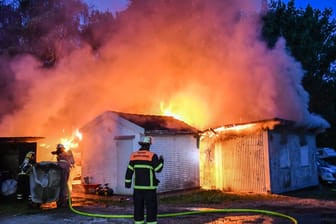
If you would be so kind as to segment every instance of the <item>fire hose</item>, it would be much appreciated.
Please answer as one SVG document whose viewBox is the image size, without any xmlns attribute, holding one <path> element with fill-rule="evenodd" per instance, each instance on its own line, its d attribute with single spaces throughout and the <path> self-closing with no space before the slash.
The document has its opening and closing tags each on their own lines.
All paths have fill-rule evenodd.
<svg viewBox="0 0 336 224">
<path fill-rule="evenodd" d="M 286 219 L 290 221 L 295 224 L 298 224 L 298 221 L 294 218 L 288 215 L 282 213 L 266 210 L 257 209 L 241 208 L 227 208 L 225 209 L 205 209 L 199 210 L 170 213 L 158 214 L 158 218 L 166 218 L 180 216 L 194 215 L 198 215 L 208 213 L 256 213 L 265 215 L 278 217 Z M 71 211 L 79 215 L 100 218 L 105 218 L 126 219 L 132 219 L 134 215 L 128 214 L 105 214 L 91 213 L 85 212 L 75 209 L 72 205 L 71 196 L 69 196 L 69 207 Z"/>
</svg>

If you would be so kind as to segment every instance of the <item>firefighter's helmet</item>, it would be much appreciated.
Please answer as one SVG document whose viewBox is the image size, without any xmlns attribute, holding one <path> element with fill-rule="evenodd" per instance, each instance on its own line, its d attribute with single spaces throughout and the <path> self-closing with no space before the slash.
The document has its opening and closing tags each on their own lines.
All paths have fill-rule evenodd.
<svg viewBox="0 0 336 224">
<path fill-rule="evenodd" d="M 65 151 L 65 148 L 63 144 L 57 144 L 56 149 L 56 151 L 52 151 L 51 153 L 53 154 L 57 154 L 57 155 Z"/>
<path fill-rule="evenodd" d="M 63 144 L 57 144 L 56 150 L 57 149 L 64 149 L 65 148 Z"/>
<path fill-rule="evenodd" d="M 26 158 L 30 160 L 32 160 L 34 158 L 35 154 L 35 152 L 31 151 L 27 153 L 25 157 Z"/>
<path fill-rule="evenodd" d="M 140 140 L 139 144 L 152 144 L 152 138 L 149 136 L 145 136 Z"/>
</svg>

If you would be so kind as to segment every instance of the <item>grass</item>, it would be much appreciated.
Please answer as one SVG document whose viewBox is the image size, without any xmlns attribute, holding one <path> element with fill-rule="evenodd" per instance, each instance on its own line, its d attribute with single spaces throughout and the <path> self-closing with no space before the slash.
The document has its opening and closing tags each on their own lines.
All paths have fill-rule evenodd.
<svg viewBox="0 0 336 224">
<path fill-rule="evenodd" d="M 286 193 L 283 195 L 290 196 L 300 198 L 307 198 L 323 200 L 336 200 L 336 186 L 326 185 L 319 185 L 319 186 L 308 188 L 296 191 Z"/>
<path fill-rule="evenodd" d="M 164 203 L 171 204 L 217 204 L 228 201 L 257 201 L 274 200 L 281 199 L 285 196 L 300 198 L 306 198 L 322 200 L 336 200 L 336 186 L 328 186 L 322 185 L 286 193 L 278 195 L 276 194 L 261 194 L 239 193 L 232 193 L 224 192 L 217 190 L 201 190 L 203 189 L 182 192 L 180 193 L 163 195 L 159 196 L 159 200 Z"/>
<path fill-rule="evenodd" d="M 283 199 L 284 196 L 287 196 L 301 198 L 308 198 L 326 200 L 336 200 L 336 187 L 324 186 L 309 188 L 280 195 L 249 194 L 247 193 L 243 194 L 222 192 L 218 190 L 205 190 L 199 189 L 169 193 L 159 194 L 158 199 L 160 204 L 174 205 L 201 204 L 219 204 L 225 202 L 235 202 L 271 200 Z M 126 200 L 131 197 L 113 196 L 114 197 L 95 196 L 95 195 L 90 197 L 73 197 L 73 202 L 74 206 L 80 205 L 85 206 L 90 205 L 99 207 L 101 206 L 106 207 L 111 206 L 126 207 L 132 204 L 132 200 Z M 12 197 L 0 198 L 0 216 L 5 215 L 36 214 L 42 211 L 38 208 L 31 208 L 28 201 L 20 202 L 16 201 L 14 196 Z"/>
<path fill-rule="evenodd" d="M 228 201 L 233 201 L 256 200 L 263 200 L 274 199 L 273 195 L 250 194 L 225 193 L 219 190 L 204 190 L 200 189 L 191 191 L 183 192 L 179 194 L 164 196 L 159 197 L 160 202 L 171 204 L 217 204 Z"/>
</svg>

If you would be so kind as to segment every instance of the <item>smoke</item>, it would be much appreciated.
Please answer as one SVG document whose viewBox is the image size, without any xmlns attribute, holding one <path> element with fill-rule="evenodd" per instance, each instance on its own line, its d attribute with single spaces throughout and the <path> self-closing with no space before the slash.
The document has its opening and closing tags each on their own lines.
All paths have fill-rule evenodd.
<svg viewBox="0 0 336 224">
<path fill-rule="evenodd" d="M 68 130 L 82 126 L 106 110 L 111 110 L 134 113 L 160 114 L 160 104 L 169 105 L 185 117 L 193 118 L 187 121 L 196 128 L 203 129 L 231 123 L 254 121 L 276 117 L 296 121 L 301 124 L 314 128 L 326 128 L 330 124 L 322 118 L 308 111 L 309 96 L 300 83 L 304 73 L 299 63 L 287 53 L 284 40 L 280 40 L 274 49 L 268 49 L 259 34 L 260 26 L 254 1 L 235 0 L 225 1 L 195 1 L 190 5 L 181 1 L 159 1 L 151 8 L 143 11 L 131 6 L 120 17 L 120 27 L 98 52 L 93 53 L 89 46 L 84 46 L 61 59 L 54 69 L 42 69 L 32 57 L 28 56 L 17 58 L 8 63 L 16 75 L 11 90 L 15 92 L 14 102 L 19 102 L 19 107 L 1 118 L 0 134 L 4 136 L 22 135 L 53 136 L 61 134 L 62 130 Z M 1 100 L 2 111 L 6 104 Z"/>
</svg>

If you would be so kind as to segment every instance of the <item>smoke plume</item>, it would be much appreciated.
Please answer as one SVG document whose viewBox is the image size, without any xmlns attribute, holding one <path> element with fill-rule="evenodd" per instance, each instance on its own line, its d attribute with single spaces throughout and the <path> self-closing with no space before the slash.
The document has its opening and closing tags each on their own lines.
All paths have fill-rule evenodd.
<svg viewBox="0 0 336 224">
<path fill-rule="evenodd" d="M 21 106 L 1 118 L 0 129 L 1 136 L 54 136 L 66 130 L 82 126 L 104 111 L 109 110 L 133 113 L 161 114 L 160 105 L 166 106 L 181 114 L 191 125 L 201 129 L 232 123 L 254 121 L 276 117 L 296 121 L 305 126 L 327 128 L 329 123 L 317 115 L 312 114 L 308 111 L 309 95 L 302 87 L 301 82 L 304 72 L 298 62 L 287 53 L 284 40 L 281 38 L 274 49 L 268 49 L 260 37 L 260 26 L 256 1 L 235 0 L 225 1 L 196 1 L 192 4 L 183 5 L 183 1 L 159 1 L 151 8 L 143 11 L 131 6 L 120 15 L 120 27 L 97 52 L 93 52 L 89 46 L 84 46 L 74 51 L 66 57 L 61 59 L 53 69 L 43 69 L 35 59 L 29 56 L 23 56 L 7 63 L 15 74 L 15 79 L 11 81 L 12 101 Z M 0 100 L 2 111 L 7 103 Z"/>
</svg>

